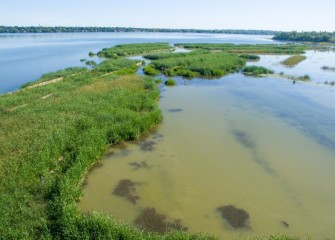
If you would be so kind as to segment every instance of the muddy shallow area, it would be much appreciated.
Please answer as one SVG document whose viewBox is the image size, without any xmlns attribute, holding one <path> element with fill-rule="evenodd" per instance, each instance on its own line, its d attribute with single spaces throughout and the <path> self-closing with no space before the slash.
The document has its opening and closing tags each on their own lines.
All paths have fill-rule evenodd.
<svg viewBox="0 0 335 240">
<path fill-rule="evenodd" d="M 95 169 L 89 173 L 82 200 L 79 204 L 81 211 L 101 211 L 109 213 L 118 219 L 127 221 L 135 226 L 160 232 L 176 229 L 187 229 L 192 232 L 205 231 L 220 237 L 235 238 L 242 236 L 265 235 L 279 232 L 294 236 L 309 236 L 315 239 L 335 239 L 335 191 L 332 183 L 335 182 L 335 106 L 335 88 L 302 83 L 293 84 L 288 80 L 269 78 L 250 78 L 237 73 L 217 80 L 188 80 L 177 78 L 178 87 L 162 89 L 160 104 L 164 119 L 161 125 L 140 142 L 123 144 L 112 148 L 103 161 L 103 167 Z M 113 193 L 120 182 L 128 180 L 123 185 L 122 196 Z M 158 226 L 147 220 L 147 215 L 157 219 Z"/>
</svg>

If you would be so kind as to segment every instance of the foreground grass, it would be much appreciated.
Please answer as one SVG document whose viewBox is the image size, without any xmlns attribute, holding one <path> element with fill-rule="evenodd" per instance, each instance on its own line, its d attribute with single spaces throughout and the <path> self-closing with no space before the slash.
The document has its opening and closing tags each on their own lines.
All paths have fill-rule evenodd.
<svg viewBox="0 0 335 240">
<path fill-rule="evenodd" d="M 283 61 L 282 64 L 288 67 L 293 67 L 295 66 L 306 59 L 308 58 L 306 56 L 298 55 L 294 55 L 296 56 L 292 56 Z"/>
</svg>

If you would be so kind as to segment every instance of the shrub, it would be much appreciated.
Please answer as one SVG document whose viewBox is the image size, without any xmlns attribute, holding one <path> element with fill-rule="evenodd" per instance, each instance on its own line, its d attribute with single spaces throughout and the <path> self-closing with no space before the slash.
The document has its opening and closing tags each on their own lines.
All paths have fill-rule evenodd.
<svg viewBox="0 0 335 240">
<path fill-rule="evenodd" d="M 156 70 L 152 65 L 149 65 L 145 67 L 144 66 L 143 70 L 146 75 L 155 76 L 160 74 L 160 71 Z"/>
<path fill-rule="evenodd" d="M 166 86 L 176 86 L 176 84 L 175 80 L 174 80 L 170 78 L 171 79 L 166 80 L 165 83 Z"/>
<path fill-rule="evenodd" d="M 274 72 L 273 70 L 265 68 L 266 67 L 254 66 L 247 66 L 249 67 L 245 67 L 242 71 L 244 74 L 251 75 L 256 75 L 254 76 L 265 74 L 273 74 Z"/>
</svg>

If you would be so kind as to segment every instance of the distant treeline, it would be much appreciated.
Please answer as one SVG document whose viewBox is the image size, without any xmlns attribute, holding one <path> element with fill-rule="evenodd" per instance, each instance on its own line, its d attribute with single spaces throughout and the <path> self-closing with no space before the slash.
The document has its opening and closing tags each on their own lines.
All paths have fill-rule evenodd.
<svg viewBox="0 0 335 240">
<path fill-rule="evenodd" d="M 274 35 L 277 31 L 265 30 L 235 30 L 231 29 L 221 30 L 217 29 L 213 30 L 191 29 L 178 29 L 156 28 L 143 28 L 121 27 L 66 27 L 58 26 L 54 27 L 34 26 L 22 26 L 24 27 L 16 26 L 0 26 L 0 33 L 52 33 L 65 32 L 63 33 L 70 32 L 68 33 L 75 32 L 165 32 L 196 33 L 215 33 L 238 34 L 245 34 L 268 35 Z"/>
<path fill-rule="evenodd" d="M 294 41 L 313 42 L 322 42 L 335 43 L 335 32 L 318 32 L 314 31 L 310 32 L 299 32 L 293 31 L 291 32 L 277 32 L 273 38 L 275 40 Z"/>
</svg>

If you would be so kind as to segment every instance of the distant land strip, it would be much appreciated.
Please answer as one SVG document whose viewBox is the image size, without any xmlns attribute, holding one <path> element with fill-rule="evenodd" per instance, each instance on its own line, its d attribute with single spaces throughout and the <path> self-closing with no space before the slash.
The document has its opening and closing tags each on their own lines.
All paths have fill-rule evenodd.
<svg viewBox="0 0 335 240">
<path fill-rule="evenodd" d="M 122 27 L 76 27 L 56 26 L 52 27 L 42 26 L 0 26 L 0 33 L 65 33 L 70 32 L 68 33 L 79 32 L 156 32 L 179 33 L 214 33 L 237 34 L 244 34 L 267 35 L 274 35 L 278 32 L 270 30 L 245 30 L 223 29 L 215 29 L 211 30 L 201 29 L 180 29 L 158 28 L 144 28 Z"/>
<path fill-rule="evenodd" d="M 272 35 L 274 40 L 286 41 L 299 42 L 310 42 L 319 43 L 323 42 L 328 43 L 335 43 L 335 32 L 316 31 L 302 32 L 293 31 L 287 32 L 282 31 L 264 30 L 257 30 L 235 29 L 181 29 L 159 28 L 145 28 L 123 27 L 79 27 L 56 26 L 52 27 L 46 26 L 0 26 L 0 33 L 65 33 L 106 32 L 146 32 L 177 33 L 198 33 L 221 34 L 241 34 L 264 35 Z"/>
</svg>

